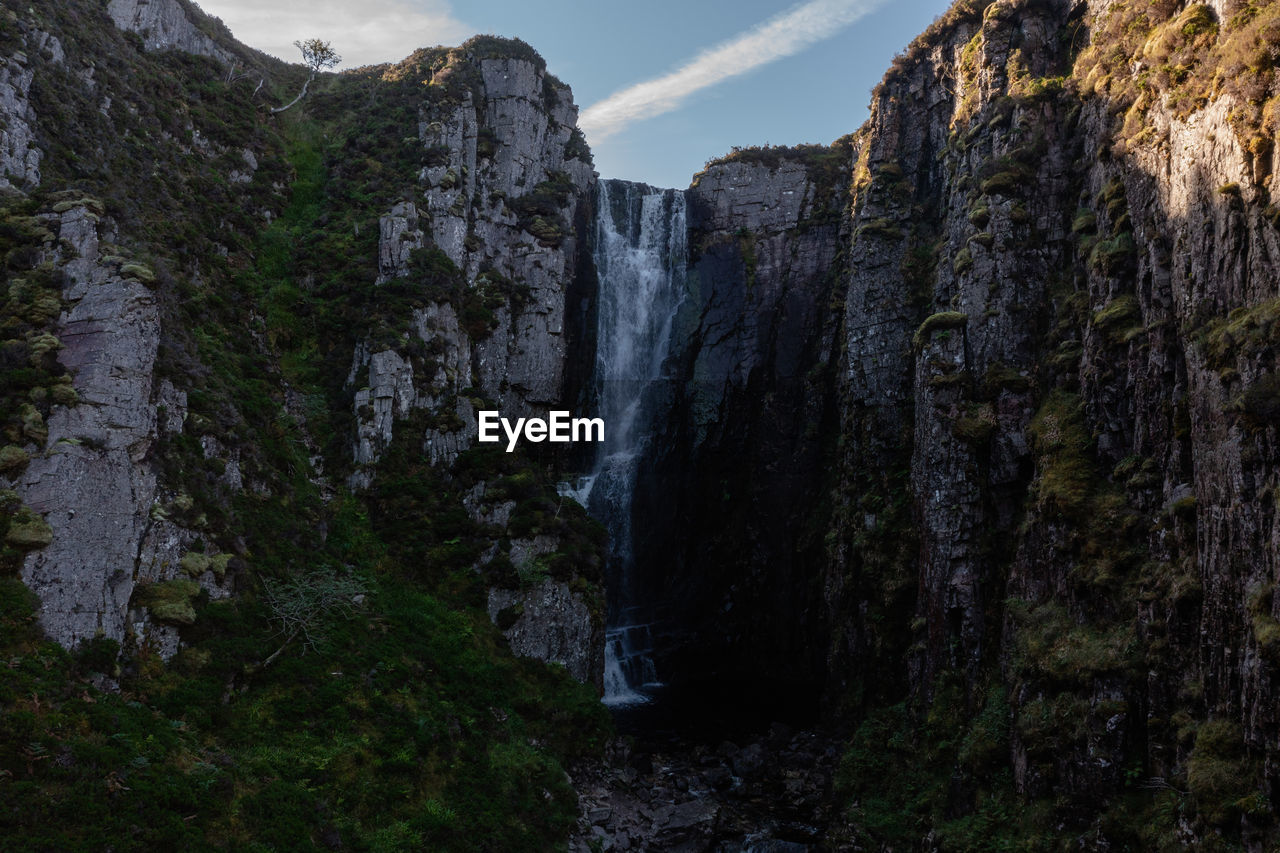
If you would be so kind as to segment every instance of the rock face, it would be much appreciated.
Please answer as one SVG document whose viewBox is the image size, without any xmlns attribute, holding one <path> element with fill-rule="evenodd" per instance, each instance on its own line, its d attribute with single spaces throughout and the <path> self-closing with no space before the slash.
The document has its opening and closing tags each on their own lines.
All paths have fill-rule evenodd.
<svg viewBox="0 0 1280 853">
<path fill-rule="evenodd" d="M 488 610 L 490 617 L 503 631 L 516 654 L 562 664 L 573 677 L 582 682 L 599 684 L 603 667 L 603 647 L 600 636 L 600 628 L 584 598 L 570 590 L 567 584 L 548 579 L 530 590 L 490 589 L 488 597 Z"/>
<path fill-rule="evenodd" d="M 357 391 L 354 408 L 373 406 L 373 420 L 361 415 L 355 454 L 358 465 L 369 467 L 393 438 L 393 421 L 419 409 L 452 423 L 451 429 L 430 429 L 425 440 L 434 458 L 449 464 L 476 439 L 476 419 L 474 403 L 460 392 L 471 388 L 471 398 L 487 398 L 510 419 L 542 413 L 567 398 L 566 365 L 570 345 L 566 329 L 566 306 L 577 298 L 579 271 L 586 261 L 576 227 L 587 220 L 594 174 L 575 138 L 576 109 L 570 92 L 531 60 L 464 55 L 453 74 L 474 73 L 480 85 L 455 101 L 423 103 L 416 132 L 429 156 L 411 193 L 415 201 L 399 203 L 380 219 L 379 281 L 413 276 L 410 260 L 416 249 L 436 248 L 457 268 L 468 289 L 491 294 L 498 304 L 483 327 L 463 330 L 455 310 L 443 304 L 414 314 L 409 340 L 445 351 L 434 371 L 415 380 L 411 364 L 390 350 L 357 352 L 351 377 L 369 370 L 368 386 Z M 366 486 L 371 480 L 367 471 L 357 470 L 352 482 Z"/>
<path fill-rule="evenodd" d="M 28 95 L 34 72 L 23 65 L 25 54 L 17 54 L 0 60 L 0 113 L 6 117 L 5 127 L 0 130 L 0 187 L 15 186 L 29 188 L 40 183 L 39 165 L 42 153 L 34 144 L 33 126 L 36 120 Z"/>
<path fill-rule="evenodd" d="M 379 221 L 378 284 L 419 282 L 424 273 L 414 259 L 428 257 L 436 273 L 444 268 L 463 294 L 461 303 L 440 302 L 413 310 L 407 330 L 398 340 L 358 345 L 348 378 L 356 422 L 351 486 L 372 487 L 375 467 L 400 430 L 406 429 L 435 465 L 446 469 L 477 444 L 477 409 L 497 410 L 511 420 L 565 407 L 574 394 L 566 364 L 589 343 L 566 327 L 585 298 L 586 244 L 578 235 L 588 220 L 595 177 L 579 132 L 571 92 L 531 59 L 491 57 L 465 47 L 457 50 L 439 77 L 466 76 L 474 82 L 457 97 L 422 101 L 415 130 L 427 159 L 412 187 Z M 601 683 L 603 632 L 593 594 L 550 580 L 534 589 L 490 589 L 489 608 L 516 653 L 562 663 L 579 681 Z M 559 542 L 544 542 L 529 560 L 556 552 Z M 511 561 L 520 567 L 518 538 L 510 546 Z M 498 620 L 518 610 L 524 615 Z"/>
<path fill-rule="evenodd" d="M 231 59 L 230 54 L 216 43 L 212 37 L 195 22 L 208 22 L 208 16 L 184 0 L 110 0 L 106 9 L 119 29 L 140 34 L 148 51 L 174 49 L 227 61 Z"/>
<path fill-rule="evenodd" d="M 1106 93 L 1029 84 L 1072 68 L 1060 48 L 1063 29 L 1086 21 L 1099 45 L 1075 60 L 1076 79 L 1087 76 L 1115 34 L 1108 17 L 1126 14 L 1081 4 L 1034 6 L 994 4 L 980 22 L 959 22 L 878 89 L 860 158 L 846 323 L 846 419 L 869 426 L 868 413 L 900 399 L 912 418 L 909 477 L 918 592 L 910 688 L 931 696 L 944 672 L 960 672 L 969 686 L 992 661 L 1002 660 L 1014 709 L 1013 763 L 1020 791 L 1068 790 L 1085 799 L 1120 789 L 1124 764 L 1139 760 L 1152 776 L 1174 777 L 1186 753 L 1165 721 L 1181 713 L 1235 719 L 1269 767 L 1274 760 L 1271 675 L 1257 632 L 1258 592 L 1275 583 L 1273 530 L 1257 497 L 1273 479 L 1269 420 L 1255 408 L 1270 386 L 1271 357 L 1226 329 L 1252 325 L 1276 297 L 1278 233 L 1263 213 L 1278 188 L 1270 145 L 1262 161 L 1243 146 L 1250 131 L 1228 121 L 1229 94 L 1185 116 L 1168 101 L 1149 102 L 1139 129 L 1112 121 Z M 1031 733 L 1033 717 L 1068 695 L 1087 704 L 1078 738 L 1047 741 Z M 1096 643 L 1078 669 L 1035 652 L 1046 643 Z M 863 483 L 867 445 L 854 446 L 845 471 Z M 911 252 L 935 251 L 929 276 L 914 280 Z M 887 348 L 868 329 L 896 329 Z M 868 381 L 867 362 L 875 364 L 888 381 Z M 1254 557 L 1233 562 L 1242 545 Z M 897 294 L 885 286 L 897 270 Z"/>
<path fill-rule="evenodd" d="M 714 674 L 735 678 L 751 673 L 813 683 L 822 680 L 824 612 L 812 572 L 823 556 L 820 528 L 805 521 L 822 493 L 821 461 L 824 445 L 837 431 L 833 375 L 838 356 L 838 316 L 831 311 L 843 289 L 839 247 L 844 237 L 840 208 L 854 151 L 843 144 L 757 158 L 746 155 L 710 166 L 688 191 L 689 229 L 688 293 L 680 307 L 671 343 L 669 418 L 657 430 L 665 438 L 641 467 L 635 493 L 636 562 L 653 611 L 667 614 L 660 629 L 673 633 L 658 664 L 664 678 Z"/>
<path fill-rule="evenodd" d="M 179 561 L 194 535 L 163 519 L 156 473 L 145 463 L 160 431 L 157 404 L 166 403 L 165 420 L 181 429 L 185 399 L 164 381 L 156 382 L 155 369 L 161 325 L 155 294 L 117 260 L 101 259 L 95 215 L 85 206 L 74 206 L 60 215 L 57 224 L 63 255 L 55 259 L 67 276 L 64 298 L 72 304 L 55 326 L 62 346 L 58 357 L 74 377 L 76 404 L 55 407 L 47 422 L 46 452 L 35 456 L 18 482 L 17 492 L 26 504 L 42 515 L 54 531 L 51 544 L 27 557 L 21 578 L 41 599 L 40 620 L 50 637 L 69 647 L 99 635 L 120 641 L 130 634 L 168 658 L 178 649 L 175 629 L 153 622 L 142 608 L 129 612 L 136 585 L 171 580 L 179 575 Z M 203 579 L 218 597 L 225 594 L 210 573 Z"/>
</svg>

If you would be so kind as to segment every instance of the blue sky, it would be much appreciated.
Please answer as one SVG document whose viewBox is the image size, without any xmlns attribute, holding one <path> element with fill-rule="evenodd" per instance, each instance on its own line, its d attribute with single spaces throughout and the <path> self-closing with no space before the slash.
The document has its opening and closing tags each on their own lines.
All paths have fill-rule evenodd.
<svg viewBox="0 0 1280 853">
<path fill-rule="evenodd" d="M 825 143 L 856 129 L 866 117 L 869 94 L 895 54 L 950 5 L 949 0 L 658 0 L 642 3 L 613 0 L 488 0 L 480 3 L 443 0 L 259 0 L 199 0 L 202 9 L 221 18 L 243 42 L 290 60 L 298 59 L 292 40 L 312 36 L 328 39 L 345 59 L 343 67 L 398 60 L 418 46 L 458 43 L 476 32 L 523 38 L 545 57 L 550 70 L 573 88 L 576 103 L 585 111 L 584 122 L 600 174 L 683 188 L 708 159 L 724 154 L 734 145 Z M 639 84 L 649 84 L 631 97 L 609 98 Z M 728 67 L 739 73 L 717 80 Z"/>
</svg>

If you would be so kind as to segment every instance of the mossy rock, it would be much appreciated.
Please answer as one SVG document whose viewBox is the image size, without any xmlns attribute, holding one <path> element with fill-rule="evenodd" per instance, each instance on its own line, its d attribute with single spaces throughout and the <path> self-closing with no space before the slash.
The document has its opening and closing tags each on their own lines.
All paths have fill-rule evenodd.
<svg viewBox="0 0 1280 853">
<path fill-rule="evenodd" d="M 1071 229 L 1074 234 L 1091 234 L 1096 232 L 1097 217 L 1093 211 L 1086 209 L 1082 209 L 1073 220 Z"/>
<path fill-rule="evenodd" d="M 44 519 L 29 508 L 22 506 L 11 521 L 5 539 L 7 544 L 18 549 L 33 550 L 43 548 L 51 544 L 53 537 L 53 530 Z"/>
<path fill-rule="evenodd" d="M 69 211 L 78 207 L 84 207 L 94 214 L 100 216 L 105 212 L 104 204 L 99 200 L 91 197 L 82 197 L 77 199 L 62 201 L 54 205 L 52 209 L 54 213 L 61 214 Z"/>
<path fill-rule="evenodd" d="M 25 404 L 21 407 L 20 414 L 23 435 L 42 446 L 48 437 L 48 431 L 40 412 L 32 404 Z"/>
<path fill-rule="evenodd" d="M 184 555 L 181 559 L 179 563 L 180 568 L 187 574 L 192 577 L 197 577 L 210 569 L 211 565 L 211 560 L 209 556 L 202 553 L 191 552 Z"/>
<path fill-rule="evenodd" d="M 7 474 L 15 474 L 23 469 L 30 462 L 30 455 L 23 449 L 15 445 L 7 445 L 0 449 L 0 472 Z"/>
<path fill-rule="evenodd" d="M 962 328 L 968 324 L 968 315 L 961 312 L 948 311 L 933 314 L 923 322 L 913 337 L 913 343 L 917 349 L 921 349 L 935 331 Z"/>
<path fill-rule="evenodd" d="M 885 217 L 865 221 L 857 229 L 856 236 L 876 237 L 893 240 L 902 238 L 904 232 L 895 220 Z"/>
<path fill-rule="evenodd" d="M 1141 331 L 1140 316 L 1140 305 L 1135 295 L 1125 294 L 1115 298 L 1102 309 L 1095 313 L 1092 318 L 1094 326 L 1105 334 L 1114 343 L 1122 343 L 1132 338 L 1134 329 Z"/>
<path fill-rule="evenodd" d="M 990 440 L 996 429 L 997 421 L 994 409 L 990 404 L 983 404 L 973 408 L 954 422 L 952 426 L 952 432 L 959 439 L 974 444 L 983 444 Z"/>
<path fill-rule="evenodd" d="M 78 393 L 72 385 L 61 383 L 52 386 L 49 390 L 51 400 L 56 404 L 66 406 L 72 406 L 79 402 Z"/>
<path fill-rule="evenodd" d="M 1009 171 L 996 173 L 982 182 L 981 190 L 984 194 L 1009 196 L 1016 194 L 1027 180 L 1025 176 L 1017 172 Z"/>
<path fill-rule="evenodd" d="M 140 586 L 137 591 L 139 602 L 148 609 L 155 620 L 185 625 L 194 624 L 196 617 L 193 601 L 200 592 L 200 585 L 193 579 L 176 579 Z"/>
<path fill-rule="evenodd" d="M 194 552 L 190 552 L 182 557 L 179 564 L 185 573 L 194 578 L 211 571 L 219 580 L 225 577 L 229 562 L 232 558 L 232 554 L 220 554 L 210 555 Z"/>
</svg>

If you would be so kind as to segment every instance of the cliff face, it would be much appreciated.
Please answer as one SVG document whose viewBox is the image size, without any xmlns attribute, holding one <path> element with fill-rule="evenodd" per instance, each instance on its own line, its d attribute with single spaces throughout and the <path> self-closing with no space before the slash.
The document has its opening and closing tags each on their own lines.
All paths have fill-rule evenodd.
<svg viewBox="0 0 1280 853">
<path fill-rule="evenodd" d="M 902 55 L 874 95 L 871 120 L 852 138 L 851 218 L 804 228 L 813 180 L 789 151 L 742 152 L 701 176 L 691 192 L 691 283 L 678 347 L 670 440 L 637 490 L 637 519 L 651 518 L 653 585 L 682 608 L 666 671 L 676 678 L 740 672 L 824 682 L 832 720 L 863 720 L 846 759 L 854 834 L 903 843 L 930 824 L 960 847 L 965 815 L 990 818 L 1005 795 L 1058 804 L 1045 813 L 1100 840 L 1143 845 L 1178 843 L 1223 828 L 1246 845 L 1261 845 L 1274 785 L 1275 484 L 1272 326 L 1280 261 L 1276 209 L 1275 9 L 1271 4 L 960 3 Z M 1155 791 L 1144 808 L 1179 811 L 1140 828 L 1119 814 L 1133 786 Z M 927 807 L 909 805 L 906 789 L 875 787 L 886 771 L 939 787 Z M 896 732 L 905 746 L 886 752 L 882 743 Z"/>
<path fill-rule="evenodd" d="M 781 152 L 748 150 L 708 166 L 687 193 L 690 254 L 686 295 L 676 316 L 669 359 L 669 417 L 657 427 L 665 440 L 638 473 L 634 514 L 638 581 L 670 636 L 659 652 L 659 668 L 668 679 L 773 677 L 813 686 L 824 677 L 820 638 L 826 627 L 817 579 L 824 556 L 822 536 L 824 489 L 820 460 L 837 433 L 833 376 L 838 356 L 838 307 L 842 292 L 844 226 L 840 212 L 854 153 L 848 145 Z"/>
<path fill-rule="evenodd" d="M 449 98 L 421 106 L 416 130 L 428 160 L 404 194 L 416 200 L 400 202 L 379 219 L 378 280 L 382 282 L 411 275 L 413 253 L 429 245 L 444 254 L 483 295 L 483 335 L 472 341 L 452 306 L 434 305 L 413 313 L 411 344 L 443 351 L 434 375 L 415 379 L 409 358 L 367 343 L 357 351 L 350 376 L 369 370 L 369 384 L 356 393 L 354 407 L 373 406 L 373 418 L 360 418 L 355 456 L 359 466 L 370 466 L 393 437 L 392 423 L 421 408 L 436 418 L 455 418 L 458 429 L 437 429 L 425 439 L 435 460 L 449 464 L 476 441 L 476 411 L 462 391 L 491 400 L 510 418 L 542 414 L 566 398 L 566 302 L 584 258 L 577 233 L 582 229 L 594 180 L 588 153 L 576 128 L 576 110 L 569 89 L 547 77 L 541 67 L 526 59 L 475 57 L 472 71 L 478 73 L 479 97 L 468 88 L 457 101 Z M 357 470 L 354 480 L 368 486 L 369 474 Z"/>
<path fill-rule="evenodd" d="M 896 683 L 918 710 L 963 707 L 948 718 L 974 738 L 1009 738 L 992 756 L 947 755 L 922 732 L 915 753 L 953 768 L 951 810 L 974 811 L 996 767 L 1008 767 L 1023 797 L 1060 797 L 1059 813 L 1116 840 L 1131 831 L 1098 819 L 1135 777 L 1190 790 L 1201 824 L 1230 825 L 1253 845 L 1267 809 L 1247 796 L 1273 789 L 1275 751 L 1270 640 L 1275 572 L 1271 352 L 1262 341 L 1280 273 L 1275 217 L 1274 84 L 1270 70 L 1276 11 L 1263 3 L 1219 8 L 1178 4 L 997 3 L 960 5 L 904 56 L 876 92 L 856 172 L 846 334 L 844 503 L 827 591 L 835 622 L 853 625 L 850 639 L 833 643 L 833 671 L 858 703 Z M 907 634 L 855 615 L 884 607 L 914 615 Z M 910 664 L 905 682 L 876 672 L 887 642 Z M 1158 822 L 1142 844 L 1192 831 Z M 1223 74 L 1244 67 L 1256 80 L 1224 82 Z M 1236 775 L 1232 783 L 1209 778 L 1208 766 Z"/>
</svg>

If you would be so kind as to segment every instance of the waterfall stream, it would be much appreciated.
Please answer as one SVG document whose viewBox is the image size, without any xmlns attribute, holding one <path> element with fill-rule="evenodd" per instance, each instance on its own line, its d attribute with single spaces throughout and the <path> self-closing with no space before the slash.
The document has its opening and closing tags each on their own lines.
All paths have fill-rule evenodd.
<svg viewBox="0 0 1280 853">
<path fill-rule="evenodd" d="M 658 681 L 651 656 L 653 640 L 637 587 L 632 531 L 632 507 L 638 465 L 654 436 L 655 416 L 663 398 L 660 388 L 675 315 L 684 293 L 687 229 L 684 193 L 608 179 L 598 184 L 595 261 L 599 280 L 596 354 L 594 384 L 599 416 L 605 419 L 605 440 L 597 452 L 592 471 L 567 493 L 578 499 L 609 531 L 609 565 L 605 576 L 610 596 L 606 630 L 605 703 L 616 705 L 643 701 L 642 687 Z"/>
</svg>

